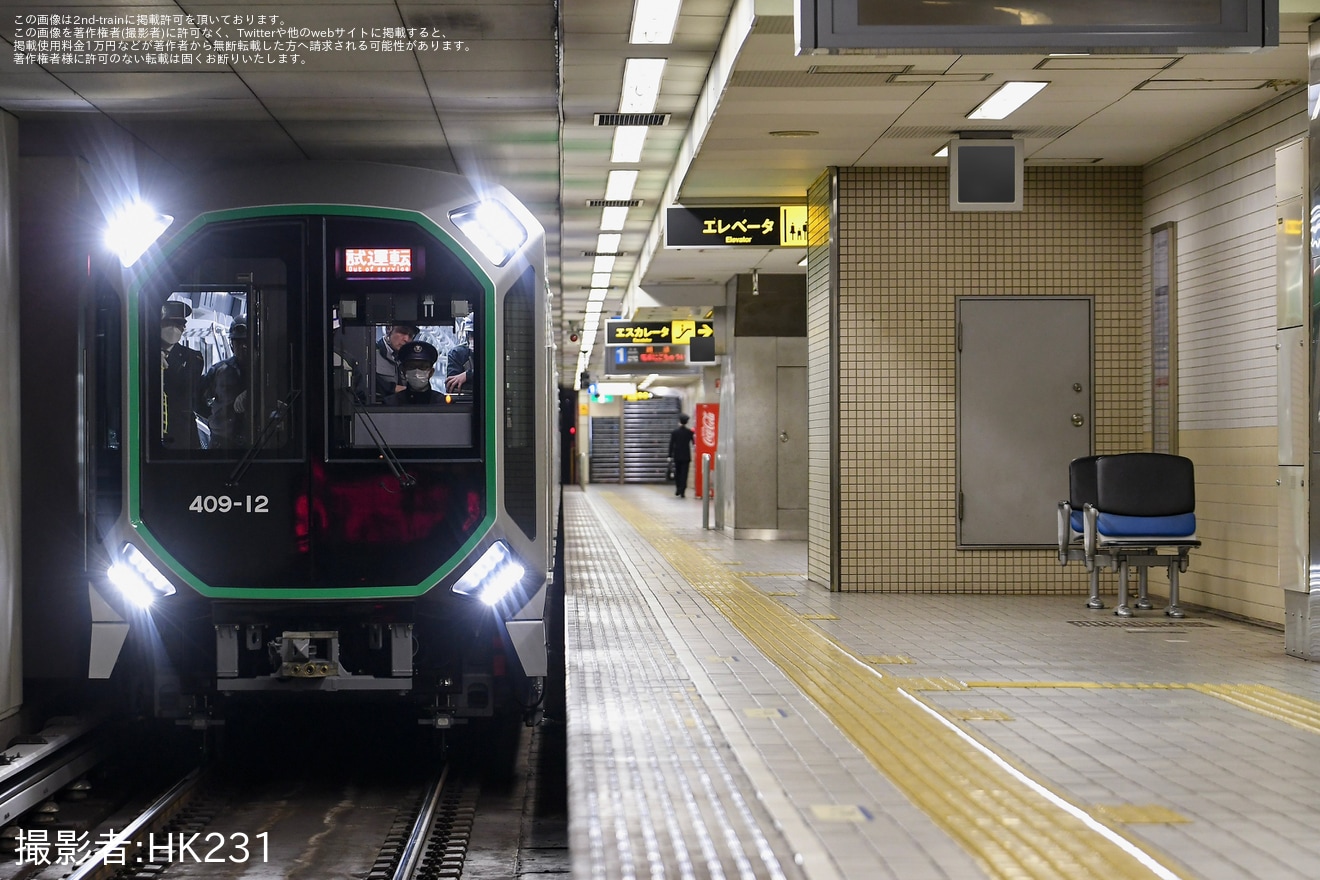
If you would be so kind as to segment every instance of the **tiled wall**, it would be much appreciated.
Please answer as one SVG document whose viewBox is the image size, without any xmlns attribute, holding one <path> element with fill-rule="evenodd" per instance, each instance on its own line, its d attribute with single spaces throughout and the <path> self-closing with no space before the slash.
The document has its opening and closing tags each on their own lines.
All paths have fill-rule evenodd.
<svg viewBox="0 0 1320 880">
<path fill-rule="evenodd" d="M 1184 601 L 1272 623 L 1283 622 L 1283 596 L 1278 584 L 1277 497 L 1277 387 L 1274 150 L 1305 135 L 1307 112 L 1305 89 L 1299 89 L 1147 167 L 1144 174 L 1145 228 L 1168 222 L 1176 223 L 1179 451 L 1196 464 L 1198 535 L 1204 543 L 1180 583 Z"/>
<path fill-rule="evenodd" d="M 838 263 L 816 258 L 817 217 L 828 218 L 828 175 L 810 189 L 812 244 L 808 283 L 808 326 L 811 376 L 810 419 L 813 437 L 835 399 L 837 410 L 828 464 L 813 464 L 809 578 L 843 591 L 1041 593 L 1086 593 L 1085 577 L 1079 565 L 1061 569 L 1052 550 L 956 550 L 955 303 L 958 296 L 1090 296 L 1094 302 L 1095 450 L 1102 453 L 1143 449 L 1144 361 L 1142 174 L 1137 167 L 1026 168 L 1025 210 L 1019 213 L 953 213 L 948 210 L 945 168 L 838 168 L 838 221 L 825 231 Z M 826 486 L 827 474 L 837 474 L 837 487 Z M 828 383 L 817 373 L 829 369 Z"/>
<path fill-rule="evenodd" d="M 830 171 L 820 176 L 809 189 L 807 298 L 808 426 L 808 577 L 820 584 L 831 585 L 837 549 L 833 527 L 837 519 L 833 512 L 835 463 L 834 380 L 833 354 L 834 300 L 831 294 L 832 262 L 830 245 L 831 239 L 834 173 Z"/>
</svg>

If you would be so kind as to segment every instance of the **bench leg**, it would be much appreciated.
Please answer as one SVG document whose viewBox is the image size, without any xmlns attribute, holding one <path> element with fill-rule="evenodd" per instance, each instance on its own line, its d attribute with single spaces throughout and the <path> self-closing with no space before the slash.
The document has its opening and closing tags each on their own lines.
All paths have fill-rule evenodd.
<svg viewBox="0 0 1320 880">
<path fill-rule="evenodd" d="M 1154 607 L 1148 596 L 1148 567 L 1141 564 L 1138 568 L 1138 600 L 1134 606 L 1140 610 L 1148 610 Z"/>
<path fill-rule="evenodd" d="M 1179 562 L 1176 556 L 1168 566 L 1170 586 L 1169 604 L 1165 612 L 1166 616 L 1173 618 L 1182 618 L 1186 616 L 1184 612 L 1179 605 Z"/>
<path fill-rule="evenodd" d="M 1128 581 L 1129 567 L 1126 558 L 1121 558 L 1118 565 L 1118 575 L 1119 591 L 1118 604 L 1114 611 L 1115 615 L 1126 618 L 1133 616 L 1133 612 L 1128 605 Z"/>
<path fill-rule="evenodd" d="M 1099 566 L 1093 566 L 1089 573 L 1089 596 L 1086 606 L 1089 609 L 1103 609 L 1105 605 L 1098 595 L 1099 591 Z"/>
</svg>

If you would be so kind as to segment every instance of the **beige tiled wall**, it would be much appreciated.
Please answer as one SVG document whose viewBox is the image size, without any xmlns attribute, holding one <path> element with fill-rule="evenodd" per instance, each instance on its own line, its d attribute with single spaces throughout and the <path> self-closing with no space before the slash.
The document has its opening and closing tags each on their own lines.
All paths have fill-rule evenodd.
<svg viewBox="0 0 1320 880">
<path fill-rule="evenodd" d="M 1301 87 L 1144 168 L 1145 227 L 1176 223 L 1176 294 L 1177 304 L 1179 452 L 1191 458 L 1196 466 L 1198 534 L 1203 543 L 1181 581 L 1182 596 L 1188 603 L 1275 624 L 1284 622 L 1283 594 L 1278 575 L 1276 272 L 1275 150 L 1306 135 L 1307 95 Z"/>
<path fill-rule="evenodd" d="M 1142 449 L 1144 404 L 1143 222 L 1141 169 L 1121 167 L 1027 168 L 1024 211 L 1017 213 L 950 213 L 945 168 L 850 168 L 837 170 L 838 216 L 825 241 L 836 250 L 837 266 L 813 255 L 808 278 L 810 362 L 812 370 L 832 369 L 828 384 L 813 372 L 810 414 L 813 436 L 833 398 L 837 403 L 828 467 L 837 477 L 837 487 L 813 478 L 809 577 L 841 591 L 1040 593 L 1084 593 L 1087 587 L 1080 565 L 1061 570 L 1052 550 L 956 550 L 955 301 L 959 296 L 1090 296 L 1094 300 L 1095 450 L 1101 453 Z M 828 218 L 828 174 L 810 192 L 813 243 L 818 238 L 817 217 Z M 828 544 L 831 533 L 838 534 L 832 557 L 816 549 Z"/>
</svg>

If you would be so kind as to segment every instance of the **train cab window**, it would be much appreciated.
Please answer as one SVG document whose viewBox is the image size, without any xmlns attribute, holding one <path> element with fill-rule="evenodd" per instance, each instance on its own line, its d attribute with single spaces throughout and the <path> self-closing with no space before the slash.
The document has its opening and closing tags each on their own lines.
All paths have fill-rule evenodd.
<svg viewBox="0 0 1320 880">
<path fill-rule="evenodd" d="M 338 324 L 330 350 L 334 393 L 332 443 L 341 452 L 363 450 L 373 457 L 384 449 L 406 456 L 429 455 L 425 450 L 469 450 L 477 443 L 474 425 L 475 393 L 480 384 L 475 363 L 474 313 L 461 314 L 468 304 L 454 301 L 450 310 L 461 312 L 446 324 L 416 324 L 399 321 L 361 326 Z"/>
<path fill-rule="evenodd" d="M 327 410 L 328 455 L 336 460 L 467 459 L 479 456 L 483 434 L 483 396 L 488 390 L 480 368 L 488 354 L 476 346 L 483 330 L 489 292 L 462 254 L 442 233 L 407 219 L 345 216 L 326 219 L 326 325 L 330 338 L 325 345 L 329 395 Z"/>
<path fill-rule="evenodd" d="M 295 322 L 302 279 L 302 230 L 298 224 L 250 224 L 206 230 L 171 260 L 158 283 L 147 290 L 142 302 L 142 356 L 149 459 L 158 460 L 209 460 L 240 457 L 279 458 L 301 457 L 300 389 Z"/>
</svg>

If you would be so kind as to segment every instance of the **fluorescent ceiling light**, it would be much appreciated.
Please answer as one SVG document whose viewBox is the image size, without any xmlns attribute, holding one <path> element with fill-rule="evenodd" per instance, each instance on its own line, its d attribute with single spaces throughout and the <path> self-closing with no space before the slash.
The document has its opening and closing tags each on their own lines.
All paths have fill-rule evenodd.
<svg viewBox="0 0 1320 880">
<path fill-rule="evenodd" d="M 607 273 L 611 272 L 616 258 L 612 256 L 597 256 L 593 261 L 593 265 L 592 269 L 593 273 Z"/>
<path fill-rule="evenodd" d="M 624 113 L 652 113 L 655 109 L 666 62 L 665 58 L 630 58 L 625 60 L 625 66 L 619 112 Z"/>
<path fill-rule="evenodd" d="M 629 209 L 625 207 L 607 207 L 602 209 L 601 219 L 599 228 L 602 230 L 622 230 L 626 221 Z"/>
<path fill-rule="evenodd" d="M 804 255 L 797 265 L 800 267 L 806 267 L 808 263 L 808 256 Z"/>
<path fill-rule="evenodd" d="M 610 162 L 622 164 L 639 162 L 647 134 L 647 126 L 619 126 L 615 129 Z"/>
<path fill-rule="evenodd" d="M 635 0 L 630 39 L 631 44 L 658 44 L 662 45 L 671 43 L 682 0 Z"/>
<path fill-rule="evenodd" d="M 632 194 L 639 174 L 638 170 L 615 169 L 608 173 L 604 197 L 608 200 L 628 200 L 632 198 Z"/>
<path fill-rule="evenodd" d="M 603 310 L 603 302 L 597 301 L 589 301 L 586 306 L 585 313 L 587 316 L 596 315 L 598 316 Z"/>
<path fill-rule="evenodd" d="M 595 333 L 599 329 L 600 313 L 595 314 L 586 314 L 583 326 L 583 332 Z"/>
<path fill-rule="evenodd" d="M 1033 82 L 1011 81 L 1006 83 L 968 115 L 968 119 L 986 119 L 997 120 L 1006 118 L 1049 84 L 1045 82 Z"/>
<path fill-rule="evenodd" d="M 949 154 L 949 147 L 947 143 L 934 153 L 932 155 L 937 158 L 947 158 Z"/>
<path fill-rule="evenodd" d="M 617 253 L 621 240 L 621 235 L 616 232 L 611 234 L 599 234 L 597 239 L 596 250 L 600 253 Z"/>
<path fill-rule="evenodd" d="M 659 377 L 659 373 L 652 373 L 647 376 L 644 381 L 638 385 L 638 390 L 644 390 L 650 387 Z"/>
<path fill-rule="evenodd" d="M 602 302 L 606 299 L 608 292 L 606 289 L 600 288 L 594 288 L 589 291 L 589 302 Z"/>
<path fill-rule="evenodd" d="M 610 287 L 610 273 L 595 273 L 591 275 L 590 287 L 594 289 L 602 289 Z"/>
</svg>

